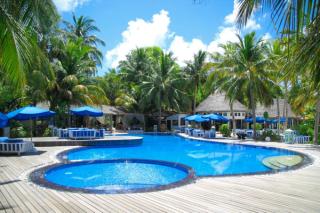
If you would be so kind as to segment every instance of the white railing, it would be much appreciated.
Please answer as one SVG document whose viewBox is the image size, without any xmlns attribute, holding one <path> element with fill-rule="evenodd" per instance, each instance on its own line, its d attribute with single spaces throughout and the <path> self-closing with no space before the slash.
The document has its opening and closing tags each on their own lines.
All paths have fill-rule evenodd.
<svg viewBox="0 0 320 213">
<path fill-rule="evenodd" d="M 303 144 L 311 142 L 310 141 L 310 136 L 295 136 L 294 139 L 294 143 L 298 143 Z"/>
</svg>

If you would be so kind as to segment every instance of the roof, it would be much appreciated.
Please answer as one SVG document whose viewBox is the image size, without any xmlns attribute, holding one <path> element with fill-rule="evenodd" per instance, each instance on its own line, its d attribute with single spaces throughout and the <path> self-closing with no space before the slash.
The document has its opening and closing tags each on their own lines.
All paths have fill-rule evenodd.
<svg viewBox="0 0 320 213">
<path fill-rule="evenodd" d="M 277 117 L 277 99 L 275 99 L 273 100 L 274 104 L 268 107 L 263 106 L 259 104 L 257 107 L 256 112 L 257 116 L 258 115 L 264 116 L 263 115 L 264 112 L 268 112 L 269 117 Z M 280 116 L 284 116 L 284 106 L 285 100 L 283 99 L 279 99 L 279 102 Z M 290 104 L 287 104 L 288 116 L 289 117 L 297 117 L 292 110 Z"/>
<path fill-rule="evenodd" d="M 196 112 L 201 113 L 223 112 L 231 112 L 228 99 L 226 98 L 225 93 L 221 92 L 217 92 L 208 96 L 204 101 L 200 103 L 196 109 Z M 269 107 L 262 106 L 261 104 L 258 104 L 256 111 L 257 116 L 263 116 L 264 112 L 268 112 L 270 118 L 271 117 L 277 117 L 277 103 L 276 99 L 273 100 L 274 104 Z M 234 112 L 250 112 L 250 110 L 245 106 L 239 102 L 235 101 L 233 106 L 234 110 Z M 285 100 L 283 99 L 279 99 L 280 112 L 280 116 L 284 116 L 283 112 Z M 288 104 L 288 117 L 297 117 L 293 112 L 291 108 L 290 104 Z"/>
<path fill-rule="evenodd" d="M 103 105 L 102 104 L 101 109 L 104 114 L 115 115 L 122 115 L 126 114 L 126 113 L 117 107 L 113 106 Z"/>
<path fill-rule="evenodd" d="M 204 113 L 219 112 L 230 111 L 229 99 L 226 99 L 225 93 L 221 92 L 217 92 L 215 93 L 210 95 L 202 102 L 198 105 L 195 111 L 198 112 L 206 112 Z M 246 107 L 244 105 L 237 101 L 234 101 L 233 107 L 234 111 L 243 112 L 244 112 L 248 111 Z"/>
</svg>

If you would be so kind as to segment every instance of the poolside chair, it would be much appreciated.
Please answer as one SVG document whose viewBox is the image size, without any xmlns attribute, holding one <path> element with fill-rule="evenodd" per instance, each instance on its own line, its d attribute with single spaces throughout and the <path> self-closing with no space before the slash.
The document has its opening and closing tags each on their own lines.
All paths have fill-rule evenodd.
<svg viewBox="0 0 320 213">
<path fill-rule="evenodd" d="M 21 139 L 14 138 L 0 137 L 0 153 L 7 154 L 16 154 L 20 155 L 22 153 L 30 152 L 34 152 L 35 150 L 35 149 L 32 142 L 26 141 L 24 141 Z"/>
</svg>

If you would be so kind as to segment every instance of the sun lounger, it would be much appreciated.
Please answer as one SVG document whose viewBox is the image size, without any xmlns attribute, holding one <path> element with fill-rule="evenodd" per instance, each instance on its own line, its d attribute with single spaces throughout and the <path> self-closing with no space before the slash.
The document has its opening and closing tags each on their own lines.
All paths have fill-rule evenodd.
<svg viewBox="0 0 320 213">
<path fill-rule="evenodd" d="M 9 154 L 13 153 L 16 154 L 20 155 L 22 153 L 35 151 L 35 149 L 32 142 L 26 141 L 21 140 L 23 139 L 12 139 L 5 137 L 0 137 L 0 153 Z"/>
</svg>

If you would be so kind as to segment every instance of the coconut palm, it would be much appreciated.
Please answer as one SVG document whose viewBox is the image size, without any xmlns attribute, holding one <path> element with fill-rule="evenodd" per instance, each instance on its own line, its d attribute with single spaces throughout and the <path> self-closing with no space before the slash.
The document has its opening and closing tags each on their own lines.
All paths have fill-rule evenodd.
<svg viewBox="0 0 320 213">
<path fill-rule="evenodd" d="M 197 99 L 196 101 L 198 91 L 201 85 L 204 81 L 206 78 L 206 72 L 208 67 L 204 65 L 206 65 L 206 61 L 207 53 L 204 51 L 199 51 L 198 53 L 193 56 L 193 60 L 187 63 L 185 70 L 189 79 L 192 90 L 192 109 L 193 115 L 195 112 L 196 105 L 197 103 Z"/>
<path fill-rule="evenodd" d="M 37 41 L 42 37 L 42 32 L 46 31 L 58 21 L 58 15 L 54 4 L 51 0 L 33 1 L 5 0 L 7 1 L 1 1 L 0 6 L 0 70 L 5 74 L 4 77 L 14 84 L 15 88 L 22 89 L 26 82 L 26 73 L 32 65 L 35 56 L 41 56 L 42 52 L 38 46 Z"/>
<path fill-rule="evenodd" d="M 243 102 L 244 98 L 241 89 L 240 84 L 232 84 L 235 82 L 230 81 L 230 73 L 235 66 L 234 55 L 235 57 L 237 47 L 235 43 L 228 42 L 230 43 L 219 45 L 224 50 L 223 54 L 219 53 L 215 53 L 211 56 L 213 61 L 212 66 L 215 71 L 209 75 L 208 82 L 210 82 L 212 91 L 217 90 L 224 91 L 229 101 L 231 115 L 232 117 L 232 121 L 233 135 L 236 131 L 236 123 L 235 116 L 233 108 L 234 101 L 238 101 Z"/>
<path fill-rule="evenodd" d="M 88 17 L 83 16 L 77 17 L 73 14 L 73 22 L 71 23 L 64 21 L 64 23 L 66 27 L 65 31 L 68 37 L 74 40 L 78 40 L 80 38 L 84 41 L 82 42 L 93 49 L 90 53 L 90 57 L 96 62 L 96 64 L 100 66 L 102 61 L 103 56 L 100 50 L 97 49 L 97 46 L 100 45 L 105 46 L 105 45 L 104 41 L 100 39 L 95 35 L 93 34 L 100 31 L 98 27 L 96 26 L 95 25 L 95 21 L 92 19 Z"/>
<path fill-rule="evenodd" d="M 297 42 L 298 47 L 290 60 L 291 66 L 287 66 L 288 70 L 295 73 L 310 73 L 310 82 L 313 86 L 312 87 L 317 94 L 320 89 L 320 58 L 318 56 L 320 52 L 320 45 L 318 45 L 320 41 L 320 0 L 314 0 L 288 1 L 279 0 L 271 1 L 249 0 L 239 0 L 240 5 L 237 20 L 240 26 L 244 26 L 256 8 L 267 9 L 271 9 L 271 17 L 279 32 L 291 39 L 294 35 Z M 317 100 L 314 133 L 314 144 L 317 144 L 320 114 L 320 96 L 318 102 Z"/>
<path fill-rule="evenodd" d="M 255 33 L 253 32 L 246 35 L 242 38 L 238 35 L 239 41 L 231 45 L 232 49 L 228 51 L 229 55 L 224 60 L 216 62 L 221 65 L 220 66 L 224 76 L 219 86 L 228 93 L 233 101 L 237 96 L 234 94 L 239 94 L 242 103 L 246 104 L 252 113 L 253 122 L 254 138 L 256 137 L 256 106 L 258 102 L 264 105 L 268 105 L 272 104 L 273 100 L 271 89 L 275 84 L 269 77 L 266 68 L 268 61 L 265 55 L 267 48 L 266 43 L 261 39 L 256 39 Z"/>
<path fill-rule="evenodd" d="M 145 78 L 141 85 L 144 96 L 144 101 L 149 104 L 154 104 L 156 107 L 159 113 L 158 127 L 160 128 L 161 123 L 162 109 L 166 108 L 179 110 L 180 108 L 179 101 L 183 95 L 182 91 L 177 87 L 181 81 L 181 77 L 178 66 L 172 56 L 172 53 L 168 53 L 161 52 L 159 60 L 152 64 L 150 72 Z"/>
<path fill-rule="evenodd" d="M 288 101 L 288 95 L 289 97 L 288 90 L 289 78 L 285 74 L 284 69 L 288 59 L 285 46 L 280 40 L 274 40 L 268 47 L 268 53 L 269 63 L 270 61 L 268 68 L 270 72 L 270 78 L 279 85 L 283 85 L 284 89 L 283 87 L 284 92 L 282 91 L 280 87 L 276 87 L 272 88 L 276 98 L 278 124 L 277 122 L 277 131 L 279 135 L 280 133 L 280 110 L 279 101 L 280 97 L 284 94 L 284 104 L 283 115 L 286 119 L 284 127 L 285 129 L 287 125 Z"/>
</svg>

